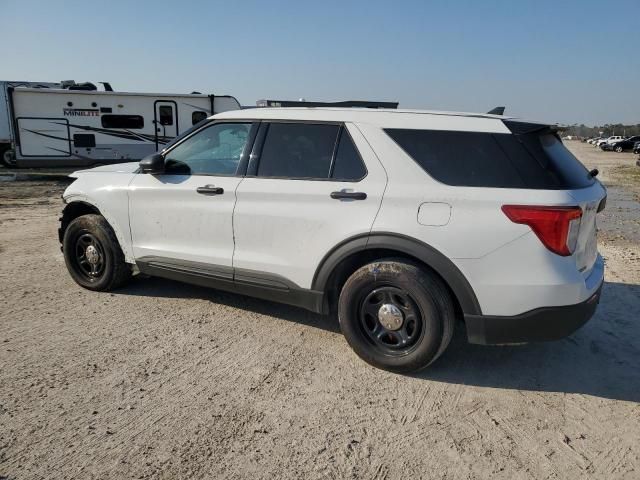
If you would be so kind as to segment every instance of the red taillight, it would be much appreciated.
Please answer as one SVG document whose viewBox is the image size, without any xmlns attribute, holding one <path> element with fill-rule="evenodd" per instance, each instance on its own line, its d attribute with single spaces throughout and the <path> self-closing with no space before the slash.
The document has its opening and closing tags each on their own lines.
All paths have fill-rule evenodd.
<svg viewBox="0 0 640 480">
<path fill-rule="evenodd" d="M 515 223 L 528 225 L 547 248 L 558 255 L 567 256 L 571 255 L 575 249 L 582 211 L 580 207 L 557 207 L 510 205 L 505 205 L 501 208 L 508 218 Z"/>
</svg>

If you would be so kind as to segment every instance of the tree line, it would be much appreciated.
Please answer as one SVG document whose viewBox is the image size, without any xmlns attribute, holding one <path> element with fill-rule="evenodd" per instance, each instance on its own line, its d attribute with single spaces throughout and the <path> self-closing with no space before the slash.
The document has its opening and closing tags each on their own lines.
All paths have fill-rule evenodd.
<svg viewBox="0 0 640 480">
<path fill-rule="evenodd" d="M 583 137 L 595 137 L 602 136 L 606 137 L 614 135 L 631 136 L 640 135 L 640 124 L 631 125 L 617 124 L 606 124 L 599 126 L 590 127 L 583 124 L 579 125 L 576 124 L 572 125 L 559 126 L 562 136 L 567 135 Z"/>
</svg>

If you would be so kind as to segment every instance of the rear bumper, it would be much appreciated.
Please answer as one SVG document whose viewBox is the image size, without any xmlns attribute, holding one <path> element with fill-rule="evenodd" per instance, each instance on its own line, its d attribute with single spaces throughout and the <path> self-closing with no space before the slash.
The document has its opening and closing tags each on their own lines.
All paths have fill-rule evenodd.
<svg viewBox="0 0 640 480">
<path fill-rule="evenodd" d="M 507 344 L 557 340 L 565 337 L 573 333 L 586 323 L 593 315 L 599 302 L 602 288 L 602 282 L 596 292 L 585 301 L 574 305 L 538 308 L 515 316 L 501 316 L 465 315 L 468 341 L 475 344 Z"/>
</svg>

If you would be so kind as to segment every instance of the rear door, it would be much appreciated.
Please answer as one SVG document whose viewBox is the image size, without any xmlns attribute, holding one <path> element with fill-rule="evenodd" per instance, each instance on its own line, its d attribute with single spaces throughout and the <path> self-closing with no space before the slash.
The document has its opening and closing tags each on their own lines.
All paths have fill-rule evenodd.
<svg viewBox="0 0 640 480">
<path fill-rule="evenodd" d="M 352 236 L 369 233 L 380 204 L 387 179 L 383 167 L 356 126 L 325 123 L 263 122 L 253 152 L 248 174 L 237 188 L 237 202 L 233 218 L 235 239 L 234 266 L 236 278 L 269 276 L 282 277 L 302 288 L 310 288 L 316 268 L 324 256 L 335 246 Z"/>
</svg>

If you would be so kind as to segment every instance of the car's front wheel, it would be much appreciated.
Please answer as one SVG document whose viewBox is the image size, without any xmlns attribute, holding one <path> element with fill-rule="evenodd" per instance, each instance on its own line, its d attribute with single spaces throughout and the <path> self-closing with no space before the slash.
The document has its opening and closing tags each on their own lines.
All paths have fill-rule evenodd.
<svg viewBox="0 0 640 480">
<path fill-rule="evenodd" d="M 412 372 L 428 366 L 444 352 L 452 337 L 455 318 L 453 303 L 447 289 L 438 276 L 418 265 L 403 259 L 385 259 L 365 265 L 352 274 L 343 287 L 339 297 L 338 313 L 341 329 L 351 347 L 364 360 L 374 366 L 396 372 Z"/>
<path fill-rule="evenodd" d="M 66 265 L 71 276 L 78 284 L 87 289 L 99 291 L 107 291 L 112 290 L 126 283 L 132 275 L 131 266 L 125 262 L 124 256 L 113 230 L 106 220 L 101 215 L 89 214 L 76 218 L 68 225 L 63 238 L 63 251 Z"/>
<path fill-rule="evenodd" d="M 624 149 L 620 146 L 617 146 L 615 149 L 616 152 L 621 153 L 623 150 Z"/>
</svg>

